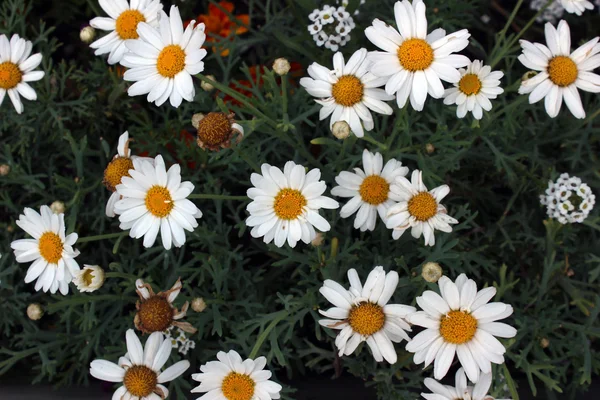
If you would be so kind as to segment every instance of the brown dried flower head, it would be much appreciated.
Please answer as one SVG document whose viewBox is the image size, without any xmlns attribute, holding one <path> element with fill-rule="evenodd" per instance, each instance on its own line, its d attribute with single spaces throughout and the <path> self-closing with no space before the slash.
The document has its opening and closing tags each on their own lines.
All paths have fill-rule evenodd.
<svg viewBox="0 0 600 400">
<path fill-rule="evenodd" d="M 205 115 L 195 114 L 192 118 L 192 124 L 197 130 L 197 143 L 200 148 L 214 151 L 218 151 L 222 148 L 230 148 L 233 140 L 236 144 L 242 139 L 244 132 L 243 127 L 235 122 L 234 117 L 234 113 L 227 114 L 220 112 L 211 112 Z"/>
</svg>

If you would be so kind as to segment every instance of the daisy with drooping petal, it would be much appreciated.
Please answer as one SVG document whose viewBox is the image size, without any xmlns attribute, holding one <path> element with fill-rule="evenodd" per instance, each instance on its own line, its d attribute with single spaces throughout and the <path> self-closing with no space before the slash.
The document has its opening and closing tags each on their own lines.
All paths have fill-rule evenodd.
<svg viewBox="0 0 600 400">
<path fill-rule="evenodd" d="M 491 71 L 491 66 L 484 66 L 482 61 L 475 60 L 468 65 L 466 69 L 459 69 L 461 77 L 459 81 L 455 83 L 453 88 L 446 89 L 444 93 L 444 104 L 448 105 L 453 104 L 457 104 L 457 118 L 463 118 L 468 112 L 472 112 L 475 119 L 480 120 L 483 115 L 483 110 L 490 111 L 493 106 L 489 99 L 494 99 L 504 91 L 500 86 L 500 80 L 504 74 L 500 71 Z"/>
<path fill-rule="evenodd" d="M 105 279 L 105 275 L 104 271 L 100 266 L 96 265 L 90 265 L 84 264 L 84 268 L 78 271 L 74 276 L 72 281 L 80 292 L 93 292 L 100 288 L 103 284 Z"/>
<path fill-rule="evenodd" d="M 37 95 L 35 91 L 27 82 L 38 81 L 42 79 L 45 75 L 44 71 L 33 71 L 42 62 L 42 54 L 38 53 L 31 55 L 32 47 L 32 42 L 19 37 L 16 33 L 11 37 L 10 42 L 6 35 L 2 34 L 0 37 L 0 104 L 1 106 L 7 93 L 17 113 L 21 114 L 24 108 L 20 96 L 32 101 L 37 100 Z"/>
<path fill-rule="evenodd" d="M 581 16 L 585 10 L 591 10 L 595 7 L 590 1 L 586 0 L 559 0 L 561 4 L 568 13 L 573 13 L 579 16 Z"/>
<path fill-rule="evenodd" d="M 137 27 L 140 22 L 144 22 L 152 26 L 158 26 L 158 13 L 164 7 L 159 0 L 99 0 L 99 4 L 109 17 L 98 17 L 94 18 L 90 21 L 90 25 L 94 28 L 111 32 L 103 37 L 90 44 L 91 48 L 96 49 L 94 55 L 100 55 L 109 53 L 108 59 L 108 63 L 112 65 L 121 61 L 124 55 L 128 51 L 125 45 L 125 40 L 134 39 L 138 39 Z"/>
<path fill-rule="evenodd" d="M 399 202 L 388 209 L 386 224 L 387 228 L 393 229 L 393 238 L 398 240 L 409 227 L 413 237 L 418 239 L 422 234 L 426 245 L 434 246 L 435 242 L 435 229 L 445 232 L 452 232 L 451 224 L 457 224 L 457 220 L 447 214 L 447 209 L 439 202 L 451 191 L 447 185 L 443 185 L 428 191 L 422 180 L 422 171 L 414 170 L 411 177 L 411 181 L 402 176 L 397 177 L 394 185 L 390 189 L 396 196 L 400 198 Z"/>
<path fill-rule="evenodd" d="M 308 71 L 310 77 L 301 78 L 300 83 L 310 95 L 319 98 L 314 101 L 323 106 L 320 111 L 320 121 L 330 116 L 330 130 L 336 121 L 346 121 L 357 137 L 364 137 L 364 130 L 371 131 L 374 127 L 374 122 L 370 110 L 381 114 L 388 115 L 392 114 L 392 108 L 383 101 L 393 100 L 393 95 L 388 95 L 381 89 L 376 89 L 385 83 L 385 78 L 378 78 L 367 71 L 370 63 L 367 59 L 367 49 L 360 49 L 354 53 L 346 64 L 341 52 L 336 53 L 333 58 L 334 69 L 330 70 L 320 64 L 314 63 L 309 66 Z"/>
<path fill-rule="evenodd" d="M 161 372 L 161 370 L 169 358 L 172 346 L 170 341 L 164 339 L 163 334 L 159 332 L 152 333 L 148 338 L 144 347 L 132 329 L 126 331 L 127 353 L 118 359 L 118 364 L 105 360 L 99 359 L 92 361 L 90 365 L 90 374 L 98 379 L 110 382 L 122 382 L 123 386 L 119 387 L 113 395 L 113 399 L 159 400 L 168 398 L 169 390 L 162 384 L 173 380 L 180 376 L 189 368 L 190 364 L 187 360 L 179 361 Z"/>
<path fill-rule="evenodd" d="M 58 290 L 64 295 L 68 294 L 70 282 L 80 269 L 78 263 L 73 259 L 81 253 L 72 247 L 78 239 L 78 233 L 72 233 L 65 236 L 64 214 L 53 214 L 49 207 L 44 205 L 40 209 L 40 213 L 30 208 L 24 208 L 24 214 L 20 215 L 16 223 L 20 228 L 33 237 L 33 239 L 21 239 L 13 241 L 11 245 L 17 262 L 23 263 L 33 261 L 24 279 L 26 284 L 37 279 L 34 290 L 54 293 Z"/>
<path fill-rule="evenodd" d="M 397 362 L 397 355 L 392 342 L 398 343 L 403 340 L 410 341 L 406 331 L 412 331 L 405 318 L 416 311 L 414 307 L 398 304 L 387 304 L 391 298 L 397 286 L 399 278 L 396 271 L 385 272 L 381 266 L 377 266 L 369 274 L 363 287 L 355 269 L 348 270 L 348 278 L 351 285 L 349 291 L 333 280 L 325 280 L 319 292 L 336 307 L 325 310 L 318 310 L 321 314 L 332 319 L 325 319 L 319 320 L 319 324 L 325 327 L 341 330 L 334 342 L 339 351 L 339 356 L 352 354 L 361 342 L 366 341 L 373 355 L 374 359 L 378 362 L 385 360 L 391 364 Z"/>
<path fill-rule="evenodd" d="M 480 378 L 474 386 L 467 385 L 467 378 L 463 368 L 459 368 L 455 377 L 455 387 L 444 385 L 433 379 L 427 377 L 424 381 L 425 386 L 433 393 L 421 393 L 422 397 L 428 400 L 496 400 L 491 396 L 487 395 L 492 382 L 492 374 L 481 374 Z"/>
<path fill-rule="evenodd" d="M 340 217 L 347 218 L 357 212 L 353 227 L 362 231 L 374 230 L 377 219 L 377 213 L 384 222 L 388 209 L 401 199 L 397 195 L 390 191 L 390 186 L 394 183 L 396 176 L 405 176 L 408 172 L 408 168 L 403 166 L 401 162 L 392 158 L 383 167 L 383 159 L 380 153 L 372 153 L 365 149 L 362 157 L 364 170 L 356 167 L 354 173 L 347 171 L 342 171 L 335 179 L 339 186 L 334 187 L 331 191 L 332 195 L 343 197 L 351 197 L 350 201 L 343 206 L 340 211 Z"/>
<path fill-rule="evenodd" d="M 494 337 L 511 338 L 516 335 L 516 329 L 504 323 L 496 322 L 509 316 L 514 312 L 512 306 L 498 302 L 487 303 L 497 294 L 494 286 L 477 291 L 476 282 L 461 274 L 453 283 L 446 275 L 441 277 L 438 282 L 440 294 L 428 290 L 416 298 L 417 304 L 424 310 L 412 314 L 408 319 L 410 323 L 427 328 L 414 337 L 406 346 L 406 350 L 415 353 L 413 361 L 417 364 L 424 363 L 425 368 L 435 360 L 434 369 L 434 379 L 442 379 L 448 371 L 456 354 L 469 379 L 473 382 L 477 382 L 481 373 L 486 374 L 491 373 L 491 363 L 502 364 L 504 360 L 505 347 Z"/>
<path fill-rule="evenodd" d="M 263 237 L 263 241 L 267 244 L 274 240 L 276 247 L 282 247 L 286 241 L 293 249 L 300 240 L 308 245 L 316 236 L 315 227 L 323 232 L 329 231 L 331 227 L 328 221 L 319 214 L 319 208 L 334 209 L 339 208 L 339 203 L 332 199 L 322 195 L 326 189 L 326 183 L 320 180 L 321 174 L 320 170 L 316 168 L 306 173 L 304 166 L 295 164 L 292 160 L 285 164 L 283 172 L 277 167 L 264 163 L 261 167 L 262 174 L 253 173 L 250 178 L 254 187 L 247 190 L 248 197 L 253 200 L 245 209 L 251 214 L 246 220 L 246 225 L 254 228 L 250 231 L 253 238 Z"/>
<path fill-rule="evenodd" d="M 128 131 L 125 131 L 119 138 L 118 142 L 117 153 L 109 163 L 105 169 L 104 174 L 103 183 L 108 190 L 112 192 L 105 209 L 106 216 L 111 217 L 115 217 L 114 207 L 115 203 L 122 197 L 116 192 L 116 186 L 120 184 L 122 177 L 126 176 L 129 177 L 129 170 L 135 168 L 134 163 L 135 159 L 145 160 L 153 163 L 155 161 L 151 158 L 142 158 L 131 155 L 131 151 L 129 148 L 129 143 L 134 140 L 129 139 Z"/>
<path fill-rule="evenodd" d="M 207 51 L 201 48 L 205 40 L 204 24 L 195 25 L 195 21 L 191 21 L 185 30 L 177 7 L 172 5 L 169 17 L 164 11 L 160 11 L 159 28 L 156 29 L 146 23 L 142 22 L 137 26 L 138 39 L 127 40 L 125 44 L 131 52 L 124 55 L 121 64 L 129 69 L 124 73 L 124 80 L 136 82 L 128 89 L 129 96 L 148 94 L 147 101 L 153 102 L 159 107 L 169 99 L 172 106 L 178 108 L 184 99 L 191 102 L 195 95 L 195 91 L 192 76 L 205 70 L 202 60 L 206 55 Z"/>
<path fill-rule="evenodd" d="M 414 110 L 421 111 L 428 94 L 435 98 L 440 98 L 445 94 L 441 80 L 454 84 L 461 79 L 457 68 L 469 65 L 469 59 L 462 55 L 452 54 L 467 47 L 470 33 L 465 29 L 447 35 L 444 29 L 439 28 L 427 35 L 426 7 L 422 0 L 415 0 L 411 3 L 407 0 L 395 2 L 394 8 L 397 30 L 378 19 L 373 20 L 373 25 L 365 29 L 365 35 L 376 46 L 383 50 L 369 53 L 369 59 L 374 62 L 369 71 L 377 76 L 386 77 L 385 91 L 389 94 L 396 94 L 397 105 L 402 109 L 409 98 Z"/>
<path fill-rule="evenodd" d="M 207 393 L 197 399 L 226 400 L 262 400 L 279 399 L 282 386 L 270 380 L 272 373 L 264 369 L 267 361 L 265 357 L 259 357 L 254 360 L 250 359 L 242 360 L 241 356 L 234 349 L 226 353 L 222 351 L 217 353 L 217 361 L 210 361 L 200 367 L 201 373 L 192 374 L 192 378 L 201 384 L 190 391 L 194 393 Z"/>
<path fill-rule="evenodd" d="M 523 80 L 519 89 L 519 94 L 529 94 L 529 103 L 533 104 L 544 98 L 546 111 L 552 119 L 557 116 L 561 108 L 563 99 L 570 111 L 577 118 L 582 119 L 586 116 L 581 100 L 578 89 L 594 93 L 600 93 L 600 76 L 590 72 L 600 66 L 600 50 L 599 37 L 592 39 L 571 53 L 571 41 L 569 25 L 562 19 L 555 29 L 549 22 L 545 26 L 545 34 L 547 46 L 537 43 L 532 43 L 525 40 L 520 40 L 523 53 L 517 58 L 526 67 L 539 72 L 531 78 Z"/>
<path fill-rule="evenodd" d="M 202 217 L 202 212 L 186 197 L 194 190 L 194 185 L 190 181 L 181 182 L 180 168 L 179 164 L 173 164 L 167 172 L 162 156 L 158 155 L 153 163 L 143 160 L 134 160 L 135 169 L 129 169 L 130 177 L 123 176 L 120 184 L 116 186 L 117 193 L 123 198 L 115 203 L 115 213 L 119 214 L 120 228 L 124 230 L 130 229 L 129 236 L 138 239 L 144 237 L 143 246 L 152 247 L 160 230 L 162 242 L 165 249 L 169 250 L 172 244 L 176 247 L 181 247 L 186 241 L 184 229 L 191 232 L 199 225 L 196 219 Z"/>
<path fill-rule="evenodd" d="M 185 302 L 181 311 L 176 308 L 172 304 L 179 294 L 182 288 L 182 284 L 179 278 L 171 289 L 157 294 L 154 293 L 152 287 L 141 279 L 137 279 L 135 284 L 137 293 L 140 298 L 136 303 L 137 312 L 134 318 L 134 323 L 135 327 L 144 333 L 161 332 L 166 331 L 170 326 L 175 326 L 189 333 L 194 333 L 198 330 L 192 326 L 189 322 L 180 322 L 179 320 L 185 317 L 190 302 Z"/>
</svg>

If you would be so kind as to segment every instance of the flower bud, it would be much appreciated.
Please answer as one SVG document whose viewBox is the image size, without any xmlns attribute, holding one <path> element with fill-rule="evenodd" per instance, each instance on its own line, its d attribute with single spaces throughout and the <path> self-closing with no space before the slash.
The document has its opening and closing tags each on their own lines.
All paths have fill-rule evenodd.
<svg viewBox="0 0 600 400">
<path fill-rule="evenodd" d="M 201 312 L 205 310 L 207 306 L 203 298 L 194 298 L 191 304 L 191 308 L 196 312 Z"/>
<path fill-rule="evenodd" d="M 0 164 L 0 176 L 7 176 L 10 171 L 10 166 L 6 164 L 2 164 L 1 166 Z"/>
<path fill-rule="evenodd" d="M 201 88 L 205 91 L 209 92 L 215 89 L 213 85 L 207 82 L 203 81 L 201 83 Z M 205 77 L 213 81 L 216 81 L 216 78 L 212 75 L 208 75 Z"/>
<path fill-rule="evenodd" d="M 432 154 L 435 150 L 435 148 L 433 144 L 429 143 L 427 143 L 425 147 L 426 151 L 428 154 Z"/>
<path fill-rule="evenodd" d="M 332 132 L 335 137 L 339 139 L 343 139 L 347 138 L 350 134 L 351 130 L 349 125 L 347 122 L 343 121 L 338 121 L 334 123 L 332 128 Z"/>
<path fill-rule="evenodd" d="M 197 114 L 193 114 L 191 121 L 193 127 L 197 129 L 199 125 L 201 120 L 204 118 L 204 114 L 200 113 L 195 113 Z"/>
<path fill-rule="evenodd" d="M 50 206 L 51 211 L 56 214 L 60 214 L 65 212 L 65 205 L 63 202 L 56 200 Z"/>
<path fill-rule="evenodd" d="M 76 275 L 73 279 L 73 282 L 77 287 L 80 292 L 93 292 L 100 288 L 103 285 L 105 278 L 104 270 L 100 266 L 96 265 L 85 265 L 84 263 L 84 268 L 76 273 Z"/>
<path fill-rule="evenodd" d="M 438 263 L 434 262 L 428 262 L 423 265 L 422 272 L 422 276 L 427 282 L 434 283 L 438 281 L 441 277 L 443 273 L 442 269 Z"/>
<path fill-rule="evenodd" d="M 90 43 L 94 40 L 96 32 L 94 28 L 93 27 L 88 25 L 81 29 L 80 34 L 80 38 L 82 42 L 86 43 Z"/>
<path fill-rule="evenodd" d="M 540 341 L 540 345 L 542 348 L 546 348 L 549 347 L 550 343 L 549 339 L 548 339 L 544 337 Z"/>
<path fill-rule="evenodd" d="M 34 320 L 38 320 L 42 317 L 44 313 L 42 308 L 40 304 L 36 303 L 31 303 L 27 308 L 27 315 L 29 319 Z"/>
<path fill-rule="evenodd" d="M 290 70 L 290 64 L 288 60 L 284 58 L 279 58 L 274 61 L 274 62 L 272 67 L 275 73 L 281 76 L 286 75 Z"/>
</svg>

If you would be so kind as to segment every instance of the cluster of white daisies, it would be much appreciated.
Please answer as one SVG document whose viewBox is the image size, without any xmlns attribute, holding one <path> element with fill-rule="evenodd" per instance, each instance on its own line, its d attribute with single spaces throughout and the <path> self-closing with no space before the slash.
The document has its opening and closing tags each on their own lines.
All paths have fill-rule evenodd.
<svg viewBox="0 0 600 400">
<path fill-rule="evenodd" d="M 582 182 L 580 178 L 574 176 L 570 177 L 568 173 L 563 173 L 555 182 L 549 181 L 545 194 L 540 195 L 540 203 L 545 206 L 548 216 L 557 220 L 562 224 L 583 222 L 588 216 L 595 204 L 595 196 L 588 185 Z"/>
<path fill-rule="evenodd" d="M 354 228 L 363 231 L 374 231 L 378 215 L 388 228 L 393 230 L 392 237 L 397 240 L 409 228 L 414 239 L 424 235 L 425 245 L 435 245 L 434 231 L 452 232 L 451 225 L 459 222 L 447 214 L 446 209 L 440 202 L 450 191 L 446 184 L 428 191 L 423 182 L 421 170 L 414 170 L 410 181 L 405 177 L 409 170 L 399 161 L 391 158 L 384 166 L 382 154 L 372 153 L 365 149 L 362 156 L 363 168 L 354 167 L 354 172 L 342 171 L 335 179 L 338 185 L 331 190 L 332 195 L 351 199 L 341 208 L 340 216 L 345 219 L 356 213 Z M 279 248 L 287 242 L 290 247 L 295 247 L 298 241 L 309 244 L 316 236 L 316 229 L 324 233 L 331 229 L 329 222 L 319 214 L 320 208 L 337 209 L 340 203 L 323 195 L 327 188 L 325 182 L 320 180 L 321 173 L 317 168 L 306 172 L 304 167 L 288 160 L 283 169 L 264 163 L 261 168 L 261 174 L 254 173 L 250 176 L 253 187 L 246 192 L 251 201 L 246 208 L 250 215 L 246 221 L 246 225 L 253 228 L 250 233 L 254 238 L 262 237 L 265 243 L 274 242 Z"/>
<path fill-rule="evenodd" d="M 340 331 L 334 341 L 340 356 L 352 354 L 362 342 L 366 342 L 376 362 L 386 361 L 393 365 L 398 359 L 393 343 L 407 342 L 405 349 L 414 354 L 414 362 L 426 368 L 433 363 L 433 374 L 436 380 L 441 380 L 448 372 L 456 356 L 462 368 L 458 371 L 456 388 L 446 387 L 429 378 L 425 382 L 426 386 L 436 394 L 421 394 L 428 399 L 493 399 L 486 395 L 491 383 L 491 365 L 504 363 L 505 346 L 495 337 L 514 338 L 517 332 L 515 328 L 499 321 L 512 315 L 514 309 L 505 303 L 489 301 L 497 294 L 495 287 L 488 287 L 478 291 L 476 282 L 461 273 L 454 282 L 444 275 L 438 279 L 439 294 L 429 289 L 415 300 L 422 311 L 417 311 L 415 307 L 401 304 L 388 304 L 396 289 L 399 279 L 397 271 L 386 272 L 379 266 L 371 270 L 363 286 L 355 269 L 348 270 L 349 290 L 334 280 L 326 280 L 319 292 L 335 307 L 318 311 L 327 318 L 319 321 L 322 326 Z M 425 328 L 411 339 L 407 333 L 412 331 L 411 325 Z M 475 389 L 467 386 L 465 375 L 470 381 L 476 383 Z"/>
<path fill-rule="evenodd" d="M 330 129 L 338 121 L 346 122 L 358 138 L 374 128 L 372 112 L 388 115 L 394 111 L 385 102 L 395 99 L 399 108 L 404 108 L 408 101 L 415 110 L 422 111 L 428 95 L 434 98 L 444 98 L 444 104 L 457 106 L 457 117 L 462 118 L 470 111 L 476 119 L 482 119 L 484 110 L 491 111 L 491 101 L 504 92 L 499 83 L 504 74 L 477 60 L 470 61 L 466 56 L 455 54 L 468 46 L 470 33 L 465 29 L 449 34 L 442 27 L 428 33 L 425 4 L 421 0 L 395 2 L 394 11 L 397 29 L 376 18 L 365 31 L 365 36 L 382 51 L 367 52 L 364 48 L 355 52 L 346 63 L 342 54 L 338 52 L 333 57 L 333 70 L 314 62 L 308 69 L 309 77 L 301 79 L 300 83 L 321 107 L 320 120 L 330 117 Z M 529 94 L 530 104 L 545 98 L 545 107 L 549 116 L 556 117 L 564 101 L 574 116 L 582 119 L 585 115 L 578 89 L 595 93 L 600 92 L 600 76 L 591 72 L 600 65 L 600 45 L 596 37 L 572 52 L 569 26 L 562 20 L 557 29 L 548 23 L 545 28 L 547 45 L 520 40 L 523 51 L 519 58 L 522 64 L 536 73 L 521 82 L 519 94 Z M 452 84 L 451 88 L 444 88 L 442 81 Z"/>
<path fill-rule="evenodd" d="M 356 26 L 352 17 L 346 10 L 344 6 L 335 7 L 328 5 L 324 5 L 322 9 L 316 9 L 308 16 L 312 23 L 308 26 L 308 30 L 318 47 L 323 46 L 331 51 L 335 51 L 344 46 L 351 40 L 350 33 Z"/>
</svg>

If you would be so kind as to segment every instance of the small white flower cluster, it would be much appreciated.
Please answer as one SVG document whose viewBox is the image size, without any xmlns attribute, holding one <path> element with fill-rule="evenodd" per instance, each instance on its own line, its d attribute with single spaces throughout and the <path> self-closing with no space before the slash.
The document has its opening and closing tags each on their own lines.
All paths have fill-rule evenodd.
<svg viewBox="0 0 600 400">
<path fill-rule="evenodd" d="M 555 1 L 543 11 L 536 19 L 538 23 L 546 22 L 550 22 L 554 24 L 558 19 L 562 18 L 565 10 L 559 1 Z M 537 11 L 541 9 L 547 4 L 547 0 L 531 0 L 530 5 L 530 9 Z"/>
<path fill-rule="evenodd" d="M 582 182 L 580 178 L 574 176 L 570 177 L 568 173 L 564 173 L 554 182 L 550 181 L 545 194 L 540 196 L 540 200 L 541 204 L 546 206 L 548 216 L 557 220 L 562 224 L 573 223 L 580 223 L 585 220 L 593 208 L 595 203 L 595 196 L 588 185 Z"/>
<path fill-rule="evenodd" d="M 352 17 L 346 10 L 344 6 L 336 7 L 328 5 L 324 5 L 322 9 L 316 9 L 308 16 L 312 23 L 308 26 L 308 30 L 312 35 L 314 41 L 319 47 L 324 46 L 328 49 L 335 52 L 341 47 L 345 46 L 350 40 L 350 32 L 356 26 Z"/>
<path fill-rule="evenodd" d="M 337 0 L 337 4 L 341 4 L 341 6 L 346 7 L 348 7 L 349 3 L 349 0 Z M 359 6 L 359 7 L 363 5 L 366 1 L 367 0 L 361 0 Z M 353 14 L 353 15 L 357 15 L 359 14 L 359 10 L 357 8 Z M 599 1 L 600 1 L 600 0 L 596 0 Z"/>
<path fill-rule="evenodd" d="M 163 332 L 165 339 L 171 342 L 173 348 L 178 349 L 178 352 L 184 355 L 186 355 L 189 350 L 195 348 L 195 342 L 186 337 L 185 332 L 181 329 L 171 325 L 168 329 Z M 173 330 L 178 329 L 175 336 Z"/>
</svg>

